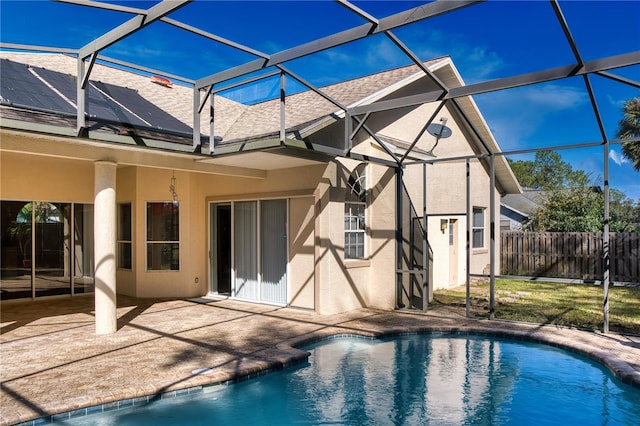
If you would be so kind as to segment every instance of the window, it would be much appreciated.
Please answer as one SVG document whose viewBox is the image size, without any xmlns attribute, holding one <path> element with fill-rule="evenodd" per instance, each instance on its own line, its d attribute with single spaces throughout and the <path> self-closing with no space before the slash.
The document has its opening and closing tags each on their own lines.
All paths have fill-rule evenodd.
<svg viewBox="0 0 640 426">
<path fill-rule="evenodd" d="M 118 229 L 117 252 L 117 266 L 119 269 L 132 270 L 132 222 L 131 203 L 123 203 L 118 205 Z"/>
<path fill-rule="evenodd" d="M 147 270 L 179 270 L 179 202 L 149 202 L 147 206 Z"/>
<path fill-rule="evenodd" d="M 361 203 L 345 203 L 345 258 L 350 259 L 361 259 L 365 258 L 365 234 L 366 230 L 365 217 L 365 204 Z"/>
<path fill-rule="evenodd" d="M 345 236 L 344 251 L 346 259 L 364 259 L 366 256 L 365 238 L 366 234 L 366 166 L 364 163 L 357 166 L 351 174 L 348 181 L 349 192 L 345 204 Z"/>
<path fill-rule="evenodd" d="M 473 213 L 472 236 L 472 248 L 484 248 L 485 235 L 484 212 L 484 208 L 477 207 L 473 207 Z"/>
<path fill-rule="evenodd" d="M 2 267 L 0 274 L 0 288 L 2 295 L 2 300 L 32 298 L 44 296 L 71 295 L 93 292 L 93 206 L 89 204 L 60 203 L 53 201 L 4 201 L 0 202 L 0 255 Z"/>
</svg>

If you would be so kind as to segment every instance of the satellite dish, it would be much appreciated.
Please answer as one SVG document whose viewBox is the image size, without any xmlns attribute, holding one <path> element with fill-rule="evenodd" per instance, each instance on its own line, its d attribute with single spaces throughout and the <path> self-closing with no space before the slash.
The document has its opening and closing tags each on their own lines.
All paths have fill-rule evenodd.
<svg viewBox="0 0 640 426">
<path fill-rule="evenodd" d="M 448 127 L 442 124 L 432 123 L 427 128 L 428 133 L 437 138 L 437 139 L 450 137 L 452 134 L 452 130 Z"/>
</svg>

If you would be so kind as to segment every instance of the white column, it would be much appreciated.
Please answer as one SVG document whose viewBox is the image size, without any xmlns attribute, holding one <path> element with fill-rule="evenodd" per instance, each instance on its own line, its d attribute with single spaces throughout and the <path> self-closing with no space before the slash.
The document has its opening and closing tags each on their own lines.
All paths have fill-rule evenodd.
<svg viewBox="0 0 640 426">
<path fill-rule="evenodd" d="M 95 167 L 94 231 L 95 283 L 95 310 L 96 334 L 107 334 L 114 333 L 117 328 L 116 305 L 116 163 L 107 161 L 96 161 Z"/>
</svg>

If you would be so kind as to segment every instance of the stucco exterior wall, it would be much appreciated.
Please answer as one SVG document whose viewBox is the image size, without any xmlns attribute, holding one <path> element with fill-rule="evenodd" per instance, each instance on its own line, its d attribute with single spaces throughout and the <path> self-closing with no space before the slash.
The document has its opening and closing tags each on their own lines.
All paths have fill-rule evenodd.
<svg viewBox="0 0 640 426">
<path fill-rule="evenodd" d="M 344 260 L 344 202 L 347 189 L 346 184 L 350 170 L 359 163 L 348 159 L 343 163 L 338 161 L 330 163 L 326 169 L 316 193 L 316 266 L 317 295 L 316 304 L 316 311 L 323 314 L 329 314 L 347 311 L 365 306 L 366 302 L 366 284 L 369 268 L 368 262 L 356 261 L 349 261 L 350 265 Z"/>
<path fill-rule="evenodd" d="M 85 203 L 92 204 L 94 199 L 94 167 L 92 162 L 81 161 L 66 159 L 57 159 L 37 155 L 2 152 L 0 156 L 1 160 L 1 180 L 0 193 L 3 200 L 17 200 Z"/>
<path fill-rule="evenodd" d="M 395 239 L 396 217 L 396 181 L 395 170 L 387 167 L 372 164 L 368 167 L 369 195 L 368 224 L 369 230 L 370 280 L 368 286 L 368 306 L 384 309 L 393 309 L 396 304 L 396 244 Z"/>
<path fill-rule="evenodd" d="M 202 295 L 202 289 L 199 283 L 195 284 L 196 270 L 191 260 L 194 249 L 193 237 L 197 240 L 196 234 L 205 226 L 204 222 L 198 223 L 190 223 L 193 198 L 191 193 L 190 174 L 185 172 L 140 167 L 136 169 L 136 208 L 132 212 L 137 224 L 145 224 L 132 228 L 137 242 L 133 247 L 137 260 L 135 268 L 136 282 L 136 292 L 138 297 L 193 297 Z M 168 202 L 172 201 L 169 191 L 170 180 L 174 172 L 176 177 L 178 198 L 180 204 L 179 219 L 180 253 L 180 271 L 147 271 L 146 256 L 147 242 L 146 229 L 147 202 Z"/>
<path fill-rule="evenodd" d="M 427 214 L 430 218 L 427 231 L 430 245 L 434 252 L 433 267 L 433 278 L 434 288 L 451 287 L 464 283 L 466 275 L 466 206 L 467 202 L 466 173 L 466 162 L 462 160 L 426 164 L 426 202 Z M 484 247 L 471 250 L 470 273 L 481 274 L 487 271 L 490 260 L 490 196 L 491 190 L 488 163 L 484 160 L 470 160 L 470 185 L 471 207 L 479 207 L 484 209 L 485 238 Z M 415 147 L 423 152 L 433 150 L 434 159 L 475 154 L 468 141 L 469 135 L 457 124 L 456 116 L 444 107 L 433 122 L 439 123 L 441 118 L 447 118 L 446 126 L 450 128 L 452 133 L 450 137 L 441 139 L 434 149 L 436 138 L 427 132 L 422 135 Z M 425 122 L 425 117 L 430 117 L 435 109 L 435 105 L 423 105 L 408 112 L 399 120 L 383 125 L 379 133 L 410 143 L 420 132 Z M 407 165 L 403 174 L 404 183 L 416 210 L 420 216 L 423 208 L 423 167 L 419 164 Z M 443 233 L 440 228 L 441 220 L 448 220 L 457 218 L 457 231 L 458 249 L 455 261 L 451 258 L 448 241 L 449 233 L 448 229 Z M 496 212 L 499 212 L 499 195 L 496 190 Z M 496 238 L 496 253 L 499 253 L 499 242 Z M 450 268 L 455 268 L 457 273 L 451 274 Z M 378 156 L 383 151 L 376 149 Z"/>
<path fill-rule="evenodd" d="M 313 196 L 308 197 L 293 198 L 289 199 L 289 266 L 288 273 L 289 277 L 288 296 L 288 301 L 291 306 L 300 308 L 315 309 L 315 279 L 314 275 L 315 261 L 314 243 L 315 239 L 315 200 Z"/>
</svg>

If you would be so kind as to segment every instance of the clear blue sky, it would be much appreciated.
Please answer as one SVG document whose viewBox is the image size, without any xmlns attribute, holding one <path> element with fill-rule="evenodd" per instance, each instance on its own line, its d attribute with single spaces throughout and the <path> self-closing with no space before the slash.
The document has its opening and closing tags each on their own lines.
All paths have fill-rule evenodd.
<svg viewBox="0 0 640 426">
<path fill-rule="evenodd" d="M 423 60 L 444 55 L 451 56 L 466 83 L 471 83 L 571 64 L 576 62 L 548 1 L 499 1 L 495 0 L 394 30 L 395 34 Z M 170 17 L 263 52 L 270 54 L 365 23 L 363 19 L 333 1 L 205 1 L 199 0 L 173 13 Z M 503 151 L 597 141 L 601 139 L 583 79 L 575 78 L 476 96 L 475 99 Z M 1 0 L 0 36 L 3 42 L 77 48 L 129 19 L 133 15 L 56 2 Z M 163 23 L 157 23 L 102 51 L 104 55 L 195 79 L 250 61 L 256 57 L 215 43 Z M 559 1 L 582 57 L 586 61 L 640 50 L 640 0 L 626 1 Z M 319 86 L 407 64 L 409 60 L 382 34 L 309 56 L 286 64 L 292 70 Z M 640 95 L 639 89 L 595 75 L 592 82 L 608 138 L 614 137 L 624 100 Z M 610 154 L 611 185 L 635 200 L 640 200 L 640 177 L 622 157 L 620 147 L 613 145 Z M 602 147 L 560 152 L 564 160 L 596 177 L 603 174 Z M 356 5 L 379 19 L 424 3 L 420 2 L 393 1 L 353 1 Z M 640 82 L 640 65 L 611 72 Z M 146 8 L 157 2 L 139 1 L 111 1 L 132 7 Z M 271 80 L 253 95 L 259 97 L 275 91 L 276 83 Z M 531 159 L 530 155 L 512 159 Z"/>
</svg>

